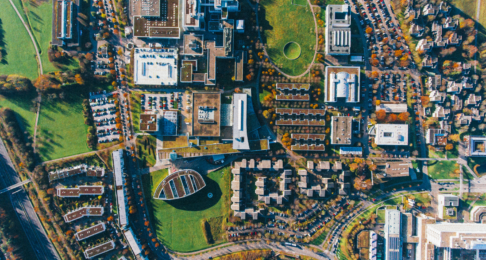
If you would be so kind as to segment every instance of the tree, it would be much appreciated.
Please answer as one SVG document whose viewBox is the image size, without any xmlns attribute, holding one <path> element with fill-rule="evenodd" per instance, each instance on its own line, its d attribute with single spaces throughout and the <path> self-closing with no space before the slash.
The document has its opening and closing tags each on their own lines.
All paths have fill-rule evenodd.
<svg viewBox="0 0 486 260">
<path fill-rule="evenodd" d="M 371 65 L 376 67 L 376 65 L 377 67 L 379 63 L 378 59 L 372 59 L 371 61 Z"/>
<path fill-rule="evenodd" d="M 422 104 L 424 107 L 428 105 L 430 101 L 430 98 L 427 96 L 422 96 L 421 99 Z"/>
<path fill-rule="evenodd" d="M 407 112 L 402 112 L 404 113 L 400 113 L 398 116 L 398 120 L 402 121 L 403 122 L 407 121 L 409 117 L 410 114 Z"/>
<path fill-rule="evenodd" d="M 270 117 L 270 114 L 268 110 L 266 110 L 263 112 L 263 116 L 267 119 L 271 118 Z"/>
<path fill-rule="evenodd" d="M 368 34 L 371 34 L 373 30 L 372 29 L 371 27 L 367 26 L 366 30 L 364 31 Z"/>
<path fill-rule="evenodd" d="M 449 150 L 448 151 L 453 149 L 454 147 L 452 143 L 450 143 L 445 146 L 445 150 Z"/>
<path fill-rule="evenodd" d="M 107 221 L 113 221 L 114 217 L 113 219 L 113 216 L 109 216 L 107 219 Z"/>
<path fill-rule="evenodd" d="M 85 82 L 84 81 L 80 74 L 76 74 L 75 77 L 75 81 L 80 85 L 84 85 Z"/>
<path fill-rule="evenodd" d="M 375 113 L 377 118 L 377 120 L 381 121 L 385 120 L 386 116 L 386 111 L 382 109 L 379 110 L 375 112 L 377 113 Z"/>
<path fill-rule="evenodd" d="M 44 91 L 50 89 L 58 89 L 62 86 L 61 85 L 58 80 L 55 79 L 55 78 L 48 74 L 43 74 L 38 77 L 34 83 L 34 86 L 38 89 L 42 91 Z"/>
</svg>

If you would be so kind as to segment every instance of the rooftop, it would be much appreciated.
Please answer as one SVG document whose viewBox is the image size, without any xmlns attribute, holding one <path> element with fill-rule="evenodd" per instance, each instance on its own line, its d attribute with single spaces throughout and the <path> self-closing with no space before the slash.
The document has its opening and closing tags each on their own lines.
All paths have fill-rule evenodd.
<svg viewBox="0 0 486 260">
<path fill-rule="evenodd" d="M 356 103 L 360 102 L 360 67 L 328 66 L 326 68 L 325 86 L 324 93 L 325 94 L 324 101 L 327 102 L 337 102 L 339 101 L 352 103 Z"/>
<path fill-rule="evenodd" d="M 140 130 L 143 131 L 155 132 L 158 131 L 157 116 L 156 114 L 141 114 L 140 117 Z"/>
<path fill-rule="evenodd" d="M 351 50 L 351 24 L 352 20 L 350 12 L 350 5 L 327 5 L 326 10 L 326 44 L 326 54 L 331 55 L 349 55 Z"/>
<path fill-rule="evenodd" d="M 193 95 L 193 132 L 192 130 L 193 136 L 218 137 L 220 136 L 220 114 L 221 100 L 220 93 L 199 93 L 195 92 Z"/>
<path fill-rule="evenodd" d="M 136 48 L 134 56 L 134 83 L 138 85 L 177 85 L 178 77 L 178 55 L 176 49 L 162 49 L 140 48 Z"/>
<path fill-rule="evenodd" d="M 349 116 L 333 116 L 331 119 L 331 144 L 336 145 L 351 145 L 352 143 L 352 126 L 353 118 Z"/>
<path fill-rule="evenodd" d="M 378 145 L 408 145 L 408 124 L 375 124 L 376 132 L 375 143 Z"/>
<path fill-rule="evenodd" d="M 235 93 L 233 96 L 233 113 L 234 111 L 233 119 L 234 123 L 233 124 L 233 149 L 240 150 L 249 150 L 250 148 L 248 137 L 247 126 L 247 112 L 248 112 L 247 108 L 249 100 L 247 94 L 243 94 Z"/>
</svg>

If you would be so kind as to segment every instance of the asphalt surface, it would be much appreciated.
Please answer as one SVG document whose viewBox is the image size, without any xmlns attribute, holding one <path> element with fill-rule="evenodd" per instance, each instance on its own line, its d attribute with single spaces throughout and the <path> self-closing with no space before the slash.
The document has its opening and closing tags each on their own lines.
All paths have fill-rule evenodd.
<svg viewBox="0 0 486 260">
<path fill-rule="evenodd" d="M 9 196 L 18 218 L 34 252 L 39 260 L 45 259 L 47 260 L 60 259 L 54 246 L 49 239 L 44 229 L 33 208 L 33 206 L 26 192 L 23 187 L 19 187 L 10 191 Z M 10 186 L 21 182 L 19 177 L 8 154 L 2 139 L 0 137 L 0 184 L 4 187 Z"/>
</svg>

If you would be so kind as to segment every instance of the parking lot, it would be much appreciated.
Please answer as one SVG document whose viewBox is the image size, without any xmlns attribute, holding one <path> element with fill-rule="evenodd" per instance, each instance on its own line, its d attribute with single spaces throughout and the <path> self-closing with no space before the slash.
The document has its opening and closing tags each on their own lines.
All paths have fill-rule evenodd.
<svg viewBox="0 0 486 260">
<path fill-rule="evenodd" d="M 120 137 L 120 129 L 117 129 L 116 114 L 117 111 L 114 98 L 111 98 L 107 95 L 91 95 L 90 98 L 90 104 L 94 121 L 96 128 L 96 133 L 98 137 L 98 143 L 104 143 L 108 142 L 117 141 Z"/>
</svg>

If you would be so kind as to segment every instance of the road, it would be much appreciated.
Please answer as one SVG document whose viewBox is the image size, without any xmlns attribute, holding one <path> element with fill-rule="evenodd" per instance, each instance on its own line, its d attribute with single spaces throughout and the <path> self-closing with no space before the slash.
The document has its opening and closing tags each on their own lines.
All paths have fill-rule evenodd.
<svg viewBox="0 0 486 260">
<path fill-rule="evenodd" d="M 193 255 L 184 254 L 184 256 L 178 256 L 177 259 L 185 260 L 202 259 L 208 259 L 211 257 L 213 258 L 224 255 L 242 251 L 258 249 L 270 249 L 277 253 L 282 252 L 295 256 L 299 255 L 312 257 L 316 259 L 329 259 L 326 255 L 319 253 L 315 253 L 311 250 L 307 248 L 299 246 L 295 247 L 282 245 L 279 243 L 273 243 L 267 244 L 261 240 L 256 242 L 248 244 L 244 243 L 236 244 L 222 248 L 220 247 L 226 246 L 226 244 L 219 247 L 215 247 L 212 249 L 213 251 L 203 253 L 200 255 L 194 255 L 200 253 L 201 251 L 190 253 Z M 218 248 L 215 251 L 214 248 Z"/>
<path fill-rule="evenodd" d="M 24 231 L 36 255 L 38 260 L 44 260 L 60 259 L 55 248 L 49 239 L 35 211 L 26 191 L 21 186 L 9 193 L 9 197 Z M 15 170 L 2 139 L 0 137 L 0 183 L 5 187 L 11 186 L 21 182 L 19 176 Z"/>
</svg>

